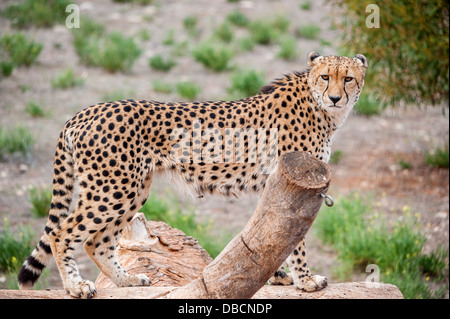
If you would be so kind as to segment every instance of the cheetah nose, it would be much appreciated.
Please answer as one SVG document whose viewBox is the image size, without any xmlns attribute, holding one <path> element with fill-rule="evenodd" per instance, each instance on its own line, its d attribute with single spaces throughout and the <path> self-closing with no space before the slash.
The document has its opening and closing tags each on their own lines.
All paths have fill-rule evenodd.
<svg viewBox="0 0 450 319">
<path fill-rule="evenodd" d="M 342 98 L 340 96 L 334 97 L 336 96 L 329 96 L 331 95 L 328 96 L 331 101 L 335 104 Z"/>
</svg>

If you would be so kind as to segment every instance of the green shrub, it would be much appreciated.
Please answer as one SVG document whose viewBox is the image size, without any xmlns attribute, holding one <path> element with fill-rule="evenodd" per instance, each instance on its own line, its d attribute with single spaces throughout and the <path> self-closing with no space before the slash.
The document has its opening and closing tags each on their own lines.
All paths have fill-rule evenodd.
<svg viewBox="0 0 450 319">
<path fill-rule="evenodd" d="M 183 20 L 183 24 L 184 28 L 188 33 L 190 36 L 194 37 L 198 37 L 199 33 L 199 30 L 197 29 L 198 19 L 196 16 L 189 16 L 184 19 Z"/>
<path fill-rule="evenodd" d="M 7 272 L 17 272 L 20 268 L 23 262 L 34 248 L 36 243 L 33 241 L 34 235 L 29 227 L 20 227 L 17 232 L 19 233 L 11 231 L 8 220 L 5 218 L 0 231 L 0 270 Z"/>
<path fill-rule="evenodd" d="M 0 158 L 8 154 L 12 154 L 18 152 L 24 155 L 28 154 L 31 150 L 34 144 L 35 140 L 33 136 L 28 128 L 20 125 L 18 125 L 12 128 L 8 128 L 0 127 Z"/>
<path fill-rule="evenodd" d="M 33 117 L 43 117 L 47 114 L 46 113 L 40 104 L 37 103 L 33 101 L 31 101 L 27 103 L 25 107 L 25 112 Z"/>
<path fill-rule="evenodd" d="M 278 35 L 278 33 L 273 27 L 271 23 L 265 20 L 256 20 L 252 22 L 251 21 L 250 27 L 249 25 L 250 29 L 251 35 L 255 42 L 259 44 L 267 45 L 273 43 L 276 39 Z"/>
<path fill-rule="evenodd" d="M 424 253 L 422 248 L 427 238 L 421 232 L 422 228 L 418 221 L 419 214 L 412 215 L 410 208 L 404 206 L 402 218 L 389 225 L 378 213 L 374 213 L 371 205 L 354 193 L 353 195 L 338 198 L 332 208 L 325 207 L 319 213 L 315 223 L 318 234 L 324 243 L 332 245 L 337 252 L 340 265 L 335 269 L 341 280 L 348 280 L 355 268 L 365 271 L 367 265 L 372 264 L 377 265 L 380 271 L 380 281 L 396 285 L 401 291 L 405 298 L 422 298 L 441 297 L 438 293 L 434 293 L 428 283 L 441 279 L 447 266 L 445 262 L 448 257 L 448 250 L 441 254 L 441 250 L 430 253 Z"/>
<path fill-rule="evenodd" d="M 214 36 L 221 41 L 226 42 L 224 43 L 229 43 L 233 40 L 234 36 L 233 32 L 229 23 L 225 22 L 221 24 L 214 30 Z"/>
<path fill-rule="evenodd" d="M 445 147 L 436 149 L 432 152 L 427 152 L 426 155 L 425 161 L 427 165 L 434 167 L 445 168 L 449 169 L 449 147 L 447 144 Z"/>
<path fill-rule="evenodd" d="M 14 69 L 14 63 L 13 63 L 9 61 L 0 61 L 0 79 L 3 77 L 7 77 L 11 75 Z"/>
<path fill-rule="evenodd" d="M 321 28 L 319 26 L 315 25 L 306 25 L 299 27 L 297 30 L 297 34 L 300 38 L 301 37 L 308 39 L 316 39 L 320 33 L 321 32 Z"/>
<path fill-rule="evenodd" d="M 255 95 L 259 93 L 261 88 L 265 83 L 263 74 L 252 70 L 246 70 L 237 72 L 231 75 L 231 86 L 228 90 L 233 98 L 243 98 Z"/>
<path fill-rule="evenodd" d="M 149 63 L 150 67 L 156 70 L 164 71 L 168 71 L 173 68 L 176 64 L 175 60 L 174 60 L 170 57 L 165 58 L 161 55 L 159 54 L 149 58 Z"/>
<path fill-rule="evenodd" d="M 311 8 L 311 2 L 309 1 L 304 1 L 304 2 L 300 4 L 300 8 L 303 10 L 310 10 Z"/>
<path fill-rule="evenodd" d="M 52 188 L 42 188 L 32 187 L 29 191 L 30 198 L 30 202 L 32 206 L 31 212 L 32 216 L 39 218 L 48 216 L 48 213 L 50 208 L 52 197 Z"/>
<path fill-rule="evenodd" d="M 354 107 L 354 109 L 356 113 L 361 115 L 370 116 L 379 115 L 386 106 L 386 103 L 382 101 L 373 94 L 363 92 L 360 96 L 358 101 Z"/>
<path fill-rule="evenodd" d="M 96 66 L 101 67 L 110 72 L 124 71 L 128 71 L 132 66 L 141 53 L 133 38 L 124 36 L 120 32 L 116 31 L 104 35 L 104 27 L 88 19 L 85 19 L 80 22 L 80 28 L 73 30 L 74 40 L 74 45 L 81 62 L 89 66 Z"/>
<path fill-rule="evenodd" d="M 173 91 L 173 87 L 172 84 L 165 82 L 161 80 L 155 80 L 153 83 L 153 89 L 155 92 L 166 93 L 170 93 Z"/>
<path fill-rule="evenodd" d="M 53 88 L 58 88 L 65 89 L 81 85 L 85 82 L 84 81 L 81 77 L 76 76 L 72 68 L 69 68 L 64 71 L 55 77 L 51 82 Z"/>
<path fill-rule="evenodd" d="M 233 50 L 227 46 L 221 44 L 217 44 L 210 41 L 205 41 L 200 43 L 197 47 L 193 49 L 192 54 L 196 61 L 200 62 L 206 67 L 211 69 L 217 72 L 225 70 L 229 68 L 229 63 L 233 56 Z"/>
<path fill-rule="evenodd" d="M 127 37 L 118 32 L 112 32 L 106 36 L 103 43 L 103 47 L 99 49 L 98 57 L 97 61 L 98 65 L 111 72 L 122 71 L 126 71 L 130 69 L 135 61 L 140 55 L 141 51 L 131 37 Z"/>
<path fill-rule="evenodd" d="M 71 4 L 71 1 L 67 0 L 26 0 L 19 4 L 13 4 L 7 7 L 1 14 L 9 19 L 14 27 L 23 28 L 32 26 L 39 27 L 50 27 L 56 24 L 65 22 L 67 16 L 66 9 L 67 5 Z"/>
<path fill-rule="evenodd" d="M 336 150 L 332 152 L 330 156 L 329 163 L 334 164 L 338 164 L 340 161 L 343 155 L 343 154 L 342 150 Z"/>
<path fill-rule="evenodd" d="M 355 53 L 362 53 L 368 58 L 370 68 L 366 82 L 380 96 L 387 99 L 391 103 L 396 104 L 401 101 L 414 104 L 427 103 L 438 104 L 442 102 L 448 102 L 449 92 L 449 1 L 435 0 L 422 2 L 405 0 L 393 1 L 384 1 L 380 6 L 380 28 L 367 28 L 366 19 L 371 20 L 368 13 L 364 14 L 367 5 L 374 3 L 368 0 L 363 1 L 355 0 L 332 0 L 337 5 L 343 9 L 343 21 L 339 26 L 344 30 L 342 46 Z"/>
<path fill-rule="evenodd" d="M 284 36 L 280 41 L 280 50 L 277 56 L 286 60 L 292 60 L 296 59 L 298 55 L 297 46 L 297 42 L 295 38 L 288 36 Z"/>
<path fill-rule="evenodd" d="M 242 27 L 246 27 L 250 24 L 250 20 L 241 12 L 239 10 L 235 10 L 228 14 L 227 16 L 227 20 L 231 23 L 236 26 Z"/>
<path fill-rule="evenodd" d="M 21 66 L 23 65 L 28 67 L 33 64 L 40 54 L 42 50 L 43 46 L 41 43 L 37 43 L 30 39 L 22 33 L 18 32 L 19 33 L 8 34 L 4 35 L 0 40 L 0 55 L 5 55 L 7 56 L 3 59 L 12 63 L 17 66 Z M 9 68 L 12 66 L 10 64 Z"/>
<path fill-rule="evenodd" d="M 197 85 L 191 82 L 187 81 L 182 81 L 184 82 L 178 82 L 176 85 L 176 90 L 177 92 L 183 99 L 194 100 L 201 91 L 201 88 Z"/>
</svg>

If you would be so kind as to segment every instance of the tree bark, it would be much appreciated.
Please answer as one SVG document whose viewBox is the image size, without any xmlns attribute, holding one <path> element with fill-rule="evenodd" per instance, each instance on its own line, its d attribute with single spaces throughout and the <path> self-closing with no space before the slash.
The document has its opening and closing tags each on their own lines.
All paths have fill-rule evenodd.
<svg viewBox="0 0 450 319">
<path fill-rule="evenodd" d="M 404 299 L 400 291 L 396 286 L 388 284 L 372 284 L 364 282 L 331 283 L 325 289 L 314 292 L 301 292 L 293 286 L 263 286 L 253 297 L 253 299 Z M 110 288 L 98 289 L 95 299 L 152 299 L 163 298 L 172 291 L 180 288 L 178 287 L 128 287 L 126 288 Z M 54 290 L 0 290 L 0 299 L 74 299 L 62 289 L 56 289 Z"/>
<path fill-rule="evenodd" d="M 313 222 L 323 201 L 321 194 L 327 191 L 330 181 L 330 169 L 327 164 L 304 152 L 291 152 L 285 154 L 281 157 L 277 171 L 271 174 L 268 179 L 260 201 L 253 215 L 242 231 L 231 241 L 213 262 L 206 266 L 199 278 L 184 286 L 169 293 L 165 298 L 192 298 L 196 299 L 207 298 L 219 299 L 250 298 L 265 284 L 305 235 Z"/>
</svg>

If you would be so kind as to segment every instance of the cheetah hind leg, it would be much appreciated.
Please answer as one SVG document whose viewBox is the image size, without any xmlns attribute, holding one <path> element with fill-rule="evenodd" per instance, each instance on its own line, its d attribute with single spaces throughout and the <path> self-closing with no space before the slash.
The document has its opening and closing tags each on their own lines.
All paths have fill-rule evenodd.
<svg viewBox="0 0 450 319">
<path fill-rule="evenodd" d="M 144 179 L 143 183 L 140 183 L 141 187 L 137 192 L 137 196 L 130 202 L 118 202 L 111 207 L 120 207 L 118 211 L 118 216 L 115 221 L 111 221 L 105 226 L 105 230 L 96 233 L 85 242 L 85 249 L 89 256 L 97 265 L 104 274 L 114 283 L 119 287 L 142 286 L 148 286 L 152 283 L 147 276 L 143 274 L 130 275 L 120 264 L 116 259 L 115 254 L 115 248 L 118 237 L 124 227 L 132 218 L 148 197 L 152 181 L 152 173 L 150 172 Z"/>
<path fill-rule="evenodd" d="M 290 271 L 290 273 L 286 273 L 282 266 L 277 270 L 273 277 L 269 278 L 269 284 L 274 285 L 290 285 L 294 284 L 296 288 L 307 292 L 311 292 L 321 290 L 327 286 L 327 278 L 320 275 L 312 275 L 307 264 L 305 240 L 303 239 L 286 261 Z"/>
</svg>

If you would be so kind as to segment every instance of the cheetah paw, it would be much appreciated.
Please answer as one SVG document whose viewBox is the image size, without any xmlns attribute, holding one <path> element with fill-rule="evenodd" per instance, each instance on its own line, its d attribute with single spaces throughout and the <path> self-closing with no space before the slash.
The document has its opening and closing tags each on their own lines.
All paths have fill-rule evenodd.
<svg viewBox="0 0 450 319">
<path fill-rule="evenodd" d="M 149 278 L 146 275 L 142 274 L 137 274 L 129 277 L 127 281 L 122 285 L 120 285 L 124 287 L 139 286 L 150 286 L 151 282 Z"/>
<path fill-rule="evenodd" d="M 89 299 L 95 296 L 97 291 L 93 282 L 86 280 L 84 280 L 78 283 L 77 283 L 72 287 L 66 288 L 66 290 L 72 297 L 84 299 Z"/>
<path fill-rule="evenodd" d="M 277 271 L 274 276 L 271 277 L 268 282 L 270 286 L 271 285 L 292 285 L 293 283 L 292 276 L 284 271 Z"/>
<path fill-rule="evenodd" d="M 300 281 L 295 283 L 296 288 L 307 292 L 312 292 L 320 290 L 326 287 L 327 285 L 327 278 L 323 276 L 317 275 L 312 275 L 314 276 L 303 277 L 305 278 Z"/>
</svg>

